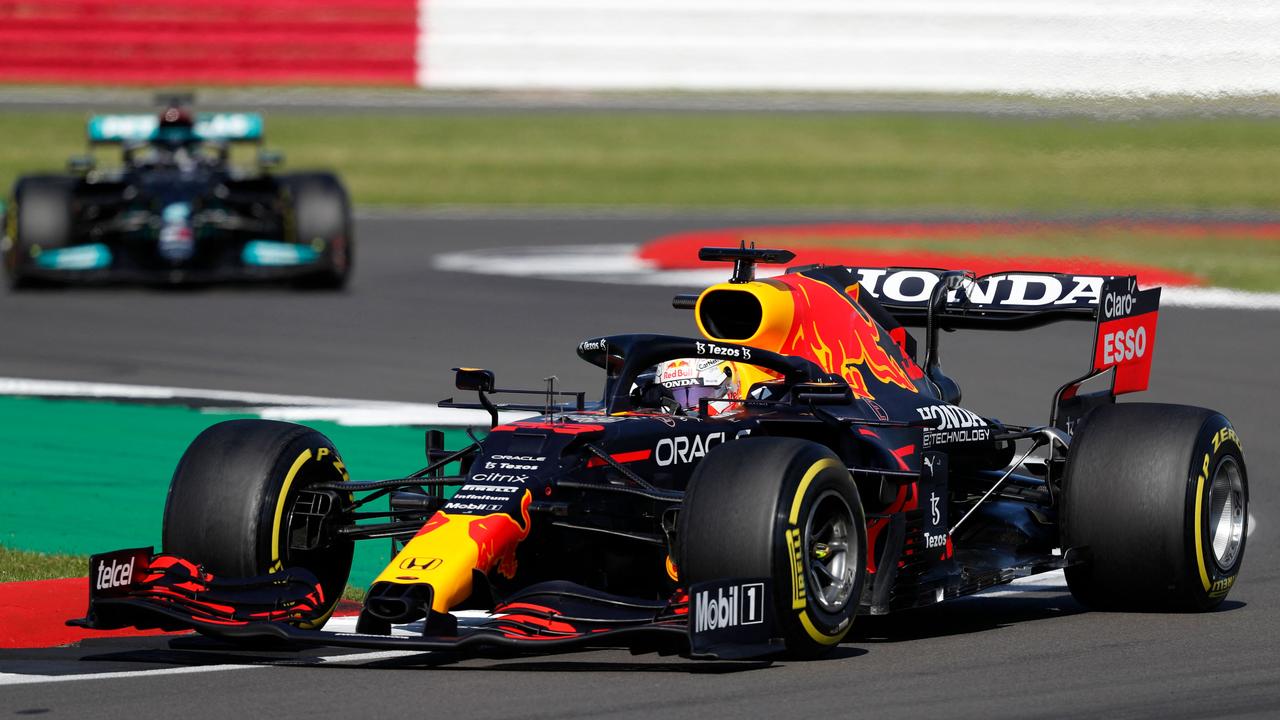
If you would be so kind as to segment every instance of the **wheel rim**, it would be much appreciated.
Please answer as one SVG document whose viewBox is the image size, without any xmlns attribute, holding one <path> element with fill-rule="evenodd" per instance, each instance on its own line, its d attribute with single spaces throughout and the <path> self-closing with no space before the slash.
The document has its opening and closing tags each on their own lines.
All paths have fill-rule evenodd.
<svg viewBox="0 0 1280 720">
<path fill-rule="evenodd" d="M 856 560 L 859 556 L 858 542 L 852 513 L 847 502 L 838 492 L 828 490 L 812 504 L 805 525 L 804 553 L 806 572 L 812 595 L 821 609 L 828 612 L 839 612 L 848 604 L 855 584 Z"/>
<path fill-rule="evenodd" d="M 1246 514 L 1243 477 L 1239 466 L 1232 457 L 1227 456 L 1220 461 L 1215 469 L 1211 486 L 1209 532 L 1215 564 L 1222 570 L 1228 570 L 1235 564 L 1242 543 Z"/>
</svg>

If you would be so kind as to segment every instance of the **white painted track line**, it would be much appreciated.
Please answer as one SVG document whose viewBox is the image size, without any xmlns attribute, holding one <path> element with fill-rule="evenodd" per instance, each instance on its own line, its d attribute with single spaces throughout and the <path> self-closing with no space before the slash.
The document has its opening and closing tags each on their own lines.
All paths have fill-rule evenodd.
<svg viewBox="0 0 1280 720">
<path fill-rule="evenodd" d="M 110 680 L 134 678 L 149 678 L 159 676 L 219 672 L 234 670 L 256 670 L 281 666 L 323 664 L 345 664 L 366 662 L 421 654 L 421 651 L 378 651 L 374 652 L 316 657 L 302 657 L 295 660 L 283 660 L 278 663 L 258 664 L 231 664 L 129 671 L 64 675 L 33 675 L 10 673 L 0 673 L 0 686 L 92 680 Z"/>
</svg>

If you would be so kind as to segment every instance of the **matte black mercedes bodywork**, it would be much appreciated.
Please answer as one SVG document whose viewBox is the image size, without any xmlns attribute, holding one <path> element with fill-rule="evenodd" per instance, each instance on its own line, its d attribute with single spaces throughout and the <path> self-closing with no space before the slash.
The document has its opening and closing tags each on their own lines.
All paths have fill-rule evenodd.
<svg viewBox="0 0 1280 720">
<path fill-rule="evenodd" d="M 349 196 L 338 177 L 329 172 L 279 173 L 280 154 L 259 150 L 255 163 L 233 163 L 233 144 L 258 145 L 262 140 L 260 116 L 241 113 L 202 114 L 182 138 L 165 137 L 151 116 L 97 116 L 90 120 L 90 154 L 70 159 L 67 174 L 24 175 L 16 181 L 5 213 L 4 264 L 13 285 L 129 282 L 164 285 L 267 280 L 295 280 L 326 288 L 344 284 L 353 254 Z M 103 146 L 121 147 L 122 163 L 98 168 L 93 149 Z"/>
</svg>

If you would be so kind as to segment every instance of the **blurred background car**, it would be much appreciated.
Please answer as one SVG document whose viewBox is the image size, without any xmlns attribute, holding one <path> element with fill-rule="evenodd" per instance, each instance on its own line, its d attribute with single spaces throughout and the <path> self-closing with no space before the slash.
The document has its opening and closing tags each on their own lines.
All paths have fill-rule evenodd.
<svg viewBox="0 0 1280 720">
<path fill-rule="evenodd" d="M 256 113 L 192 113 L 188 97 L 165 97 L 159 115 L 96 115 L 90 118 L 87 131 L 90 148 L 107 145 L 122 147 L 122 164 L 100 169 L 93 154 L 71 157 L 66 174 L 35 174 L 18 177 L 9 206 L 4 261 L 12 286 L 19 288 L 41 282 L 130 281 L 175 284 L 239 280 L 288 280 L 311 287 L 342 288 L 352 265 L 353 242 L 350 203 L 339 177 L 329 172 L 279 173 L 281 153 L 259 149 L 253 166 L 237 166 L 231 162 L 231 144 L 263 142 L 263 118 Z"/>
</svg>

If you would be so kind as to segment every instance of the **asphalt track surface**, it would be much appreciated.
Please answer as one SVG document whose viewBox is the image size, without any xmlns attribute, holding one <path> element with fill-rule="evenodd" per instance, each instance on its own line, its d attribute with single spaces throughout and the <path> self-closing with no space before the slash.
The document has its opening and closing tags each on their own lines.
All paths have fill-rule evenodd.
<svg viewBox="0 0 1280 720">
<path fill-rule="evenodd" d="M 74 675 L 171 669 L 170 673 L 6 685 L 0 675 L 0 713 L 72 717 L 132 717 L 159 712 L 189 718 L 418 715 L 472 717 L 817 717 L 831 715 L 890 717 L 1273 717 L 1280 712 L 1280 540 L 1275 371 L 1280 313 L 1167 309 L 1161 315 L 1151 390 L 1144 399 L 1211 406 L 1231 416 L 1244 441 L 1251 474 L 1251 513 L 1257 521 L 1240 579 L 1220 611 L 1201 615 L 1085 612 L 1061 590 L 999 594 L 891 617 L 859 619 L 851 639 L 830 658 L 818 662 L 704 663 L 607 650 L 537 658 L 342 657 L 334 649 L 287 656 L 275 652 L 174 649 L 161 639 L 87 641 L 77 648 L 0 651 L 0 673 Z M 358 270 L 350 290 L 341 296 L 262 289 L 163 290 L 127 288 L 0 294 L 0 375 L 389 399 L 434 400 L 451 393 L 449 368 L 463 363 L 496 369 L 501 386 L 533 385 L 554 372 L 566 388 L 597 388 L 597 373 L 572 353 L 578 339 L 622 330 L 692 333 L 688 312 L 670 309 L 671 289 L 497 278 L 432 271 L 432 254 L 469 248 L 641 241 L 669 231 L 728 224 L 724 218 L 675 219 L 551 218 L 489 220 L 429 217 L 362 219 Z M 975 410 L 1013 421 L 1036 422 L 1046 417 L 1053 387 L 1083 370 L 1090 350 L 1086 326 L 1059 326 L 1020 334 L 960 333 L 944 337 L 943 358 Z M 252 667 L 205 671 L 220 662 Z"/>
</svg>

